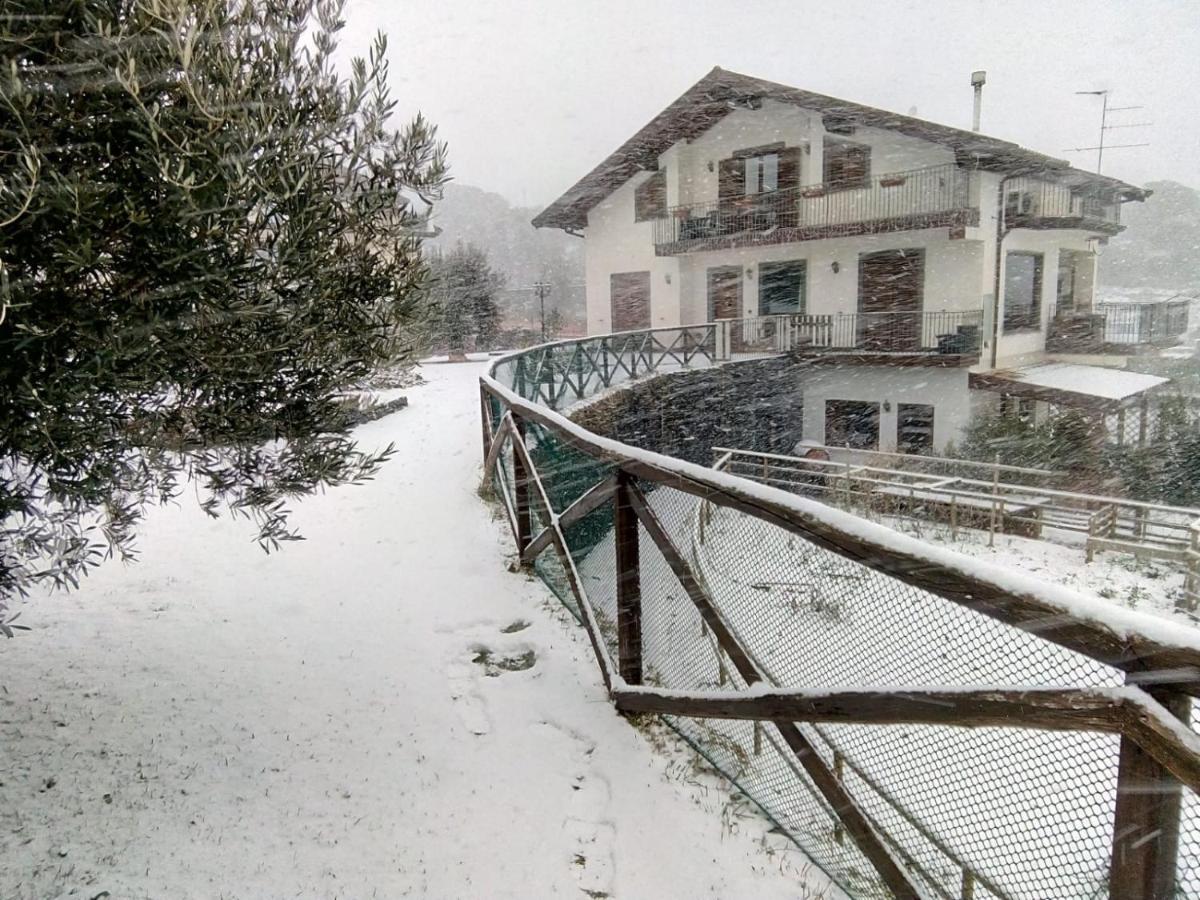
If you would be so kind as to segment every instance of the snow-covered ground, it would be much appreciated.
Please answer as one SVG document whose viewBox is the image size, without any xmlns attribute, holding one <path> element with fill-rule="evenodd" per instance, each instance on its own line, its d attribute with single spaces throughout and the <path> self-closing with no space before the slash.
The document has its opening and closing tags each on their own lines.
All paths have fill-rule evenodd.
<svg viewBox="0 0 1200 900">
<path fill-rule="evenodd" d="M 0 790 L 0 897 L 222 898 L 343 897 L 835 897 L 826 880 L 663 730 L 637 731 L 614 713 L 606 700 L 584 637 L 540 582 L 508 570 L 510 538 L 476 494 L 479 460 L 476 382 L 482 363 L 426 366 L 427 384 L 409 390 L 410 408 L 358 429 L 364 445 L 395 441 L 399 453 L 369 486 L 338 489 L 295 505 L 295 517 L 307 540 L 268 557 L 257 550 L 245 521 L 209 520 L 189 501 L 155 512 L 146 524 L 137 566 L 105 565 L 77 593 L 36 596 L 25 605 L 21 621 L 34 630 L 0 645 L 0 740 L 5 751 Z"/>
<path fill-rule="evenodd" d="M 1047 528 L 1044 540 L 1007 534 L 997 534 L 991 547 L 988 532 L 960 527 L 954 535 L 948 525 L 907 518 L 883 516 L 879 520 L 897 530 L 970 556 L 1016 569 L 1046 580 L 1105 599 L 1116 605 L 1173 618 L 1195 627 L 1200 621 L 1197 616 L 1177 609 L 1184 582 L 1184 571 L 1179 563 L 1150 559 L 1140 560 L 1129 554 L 1099 550 L 1090 564 L 1086 561 L 1085 535 Z"/>
</svg>

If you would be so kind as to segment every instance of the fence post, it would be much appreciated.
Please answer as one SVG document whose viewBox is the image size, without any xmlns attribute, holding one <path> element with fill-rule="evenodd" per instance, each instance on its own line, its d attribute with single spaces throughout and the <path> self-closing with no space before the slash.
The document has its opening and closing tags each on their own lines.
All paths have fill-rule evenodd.
<svg viewBox="0 0 1200 900">
<path fill-rule="evenodd" d="M 616 492 L 614 498 L 614 527 L 617 587 L 617 617 L 619 674 L 629 685 L 642 684 L 642 647 L 640 573 L 638 521 L 630 500 L 630 488 L 633 477 L 623 470 L 618 470 Z"/>
<path fill-rule="evenodd" d="M 840 752 L 835 750 L 834 753 L 834 774 L 839 784 L 844 783 L 844 759 Z M 836 842 L 839 846 L 844 844 L 844 838 L 845 834 L 841 819 L 837 816 L 835 823 L 834 837 Z"/>
<path fill-rule="evenodd" d="M 480 395 L 480 407 L 482 438 L 483 457 L 486 461 L 490 451 L 492 439 L 491 420 L 490 401 L 488 393 L 481 384 L 479 391 Z"/>
<path fill-rule="evenodd" d="M 1189 527 L 1189 535 L 1183 596 L 1182 601 L 1182 608 L 1193 612 L 1200 603 L 1200 520 L 1195 520 Z"/>
<path fill-rule="evenodd" d="M 973 900 L 974 894 L 975 878 L 973 872 L 969 869 L 963 867 L 961 878 L 961 889 L 960 894 L 961 900 Z"/>
<path fill-rule="evenodd" d="M 523 552 L 532 539 L 532 528 L 529 489 L 530 475 L 526 470 L 521 455 L 513 450 L 514 482 L 514 497 L 516 509 L 516 521 L 518 545 L 518 551 Z M 519 440 L 524 444 L 526 436 L 526 426 L 523 419 L 514 415 L 513 420 Z"/>
<path fill-rule="evenodd" d="M 1121 739 L 1109 886 L 1109 900 L 1168 900 L 1176 895 L 1176 872 L 1182 797 L 1182 787 L 1168 771 L 1128 737 Z M 1181 693 L 1153 692 L 1157 700 L 1187 724 L 1191 704 L 1190 697 Z"/>
</svg>

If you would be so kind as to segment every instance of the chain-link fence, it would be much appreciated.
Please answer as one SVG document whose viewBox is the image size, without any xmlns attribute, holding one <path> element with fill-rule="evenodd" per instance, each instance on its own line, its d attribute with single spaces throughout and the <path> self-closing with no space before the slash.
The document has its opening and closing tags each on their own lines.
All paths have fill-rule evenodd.
<svg viewBox="0 0 1200 900">
<path fill-rule="evenodd" d="M 974 565 L 819 504 L 604 440 L 542 408 L 587 399 L 631 377 L 685 364 L 678 354 L 695 351 L 695 364 L 710 364 L 711 329 L 700 327 L 560 344 L 498 363 L 483 386 L 487 470 L 525 558 L 586 625 L 618 708 L 673 710 L 667 720 L 747 794 L 850 895 L 996 898 L 1200 896 L 1200 816 L 1195 801 L 1200 741 L 1130 682 L 1149 669 L 1155 694 L 1179 715 L 1197 685 L 1200 639 L 1185 633 L 1174 637 L 1129 613 L 1106 620 L 1098 603 Z M 1156 736 L 1134 730 L 1134 709 Z"/>
</svg>

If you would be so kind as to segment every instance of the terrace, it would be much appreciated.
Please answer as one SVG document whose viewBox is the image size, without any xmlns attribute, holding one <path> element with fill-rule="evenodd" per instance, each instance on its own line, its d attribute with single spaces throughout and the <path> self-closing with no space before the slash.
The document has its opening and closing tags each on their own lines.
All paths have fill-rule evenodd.
<svg viewBox="0 0 1200 900">
<path fill-rule="evenodd" d="M 1093 191 L 1089 192 L 1063 184 L 1031 178 L 1018 178 L 1008 181 L 1005 190 L 1005 222 L 1009 227 L 1035 229 L 1076 228 L 1112 235 L 1120 231 L 1120 204 L 1110 197 L 1105 197 Z"/>
<path fill-rule="evenodd" d="M 1127 352 L 1135 347 L 1161 347 L 1173 345 L 1188 331 L 1191 298 L 1185 297 L 1151 302 L 1123 302 L 1102 304 L 1094 311 L 1060 315 L 1051 319 L 1046 348 L 1053 352 L 1084 353 Z"/>
<path fill-rule="evenodd" d="M 690 252 L 937 227 L 963 227 L 979 223 L 977 174 L 950 164 L 871 177 L 852 187 L 843 182 L 808 185 L 793 189 L 686 204 L 668 209 L 666 215 L 654 221 L 653 237 L 657 255 L 664 256 Z"/>
<path fill-rule="evenodd" d="M 839 361 L 860 358 L 864 361 L 913 362 L 921 364 L 954 365 L 971 365 L 978 361 L 983 310 L 943 310 L 923 312 L 847 312 L 822 315 L 772 315 L 720 320 L 716 322 L 716 348 L 719 359 L 735 353 L 760 352 L 795 352 L 836 357 Z"/>
</svg>

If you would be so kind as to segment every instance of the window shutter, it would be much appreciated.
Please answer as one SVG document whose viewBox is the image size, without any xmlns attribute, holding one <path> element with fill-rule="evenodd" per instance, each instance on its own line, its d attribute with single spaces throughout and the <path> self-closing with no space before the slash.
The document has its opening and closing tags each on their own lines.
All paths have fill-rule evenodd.
<svg viewBox="0 0 1200 900">
<path fill-rule="evenodd" d="M 778 190 L 791 190 L 799 187 L 801 182 L 801 160 L 804 150 L 800 147 L 789 147 L 779 151 Z"/>
<path fill-rule="evenodd" d="M 655 174 L 638 186 L 635 190 L 635 221 L 640 222 L 666 216 L 666 173 L 661 171 Z"/>
<path fill-rule="evenodd" d="M 719 162 L 718 171 L 718 197 L 722 200 L 743 196 L 745 192 L 745 161 L 741 159 L 724 159 Z"/>
</svg>

